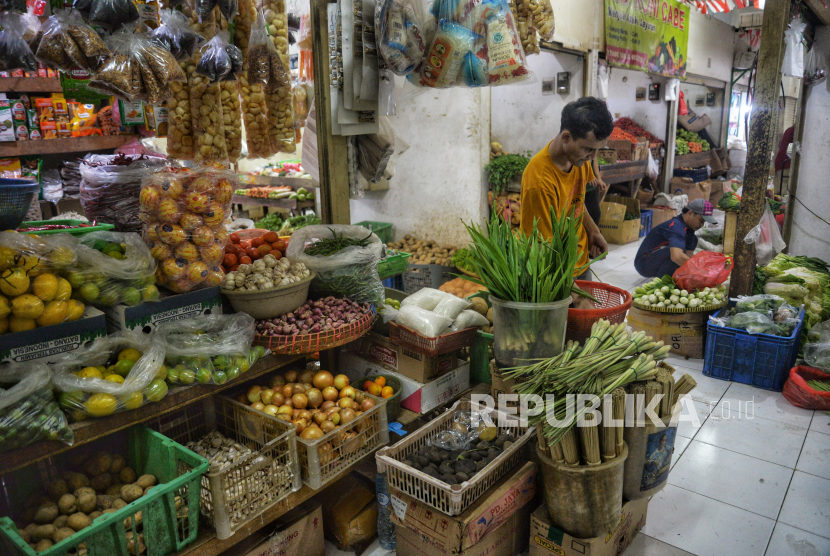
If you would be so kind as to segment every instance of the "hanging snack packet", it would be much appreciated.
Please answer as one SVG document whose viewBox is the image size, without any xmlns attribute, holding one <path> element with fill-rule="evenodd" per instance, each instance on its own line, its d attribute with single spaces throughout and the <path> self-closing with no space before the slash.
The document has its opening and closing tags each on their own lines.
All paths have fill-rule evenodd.
<svg viewBox="0 0 830 556">
<path fill-rule="evenodd" d="M 235 15 L 239 12 L 238 5 L 238 0 L 218 0 L 218 6 L 220 11 L 227 21 L 229 23 L 233 22 Z"/>
<path fill-rule="evenodd" d="M 197 74 L 208 77 L 211 83 L 222 80 L 232 72 L 232 63 L 226 48 L 228 44 L 224 37 L 228 36 L 226 32 L 220 32 L 199 50 L 200 58 L 195 70 Z"/>
<path fill-rule="evenodd" d="M 206 40 L 203 36 L 193 31 L 189 24 L 189 19 L 179 10 L 160 10 L 161 25 L 151 33 L 152 40 L 167 50 L 179 61 L 186 60 L 192 56 L 198 44 Z"/>
<path fill-rule="evenodd" d="M 382 0 L 377 3 L 375 13 L 375 24 L 377 32 L 377 43 L 381 54 L 388 66 L 395 74 L 405 76 L 411 73 L 417 66 L 423 57 L 426 46 L 426 42 L 424 37 L 425 17 L 422 6 L 419 2 L 410 0 Z"/>
<path fill-rule="evenodd" d="M 269 37 L 264 17 L 261 11 L 252 27 L 249 43 L 247 71 L 249 84 L 264 83 L 266 92 L 273 93 L 283 88 L 291 86 L 289 75 L 281 60 L 278 52 Z"/>
<path fill-rule="evenodd" d="M 231 72 L 222 80 L 229 81 L 233 81 L 237 80 L 237 76 L 245 70 L 243 53 L 239 48 L 231 44 L 225 44 L 225 50 L 231 62 Z"/>
<path fill-rule="evenodd" d="M 113 29 L 128 25 L 139 20 L 140 16 L 138 10 L 131 0 L 91 0 L 89 21 L 110 26 Z"/>
<path fill-rule="evenodd" d="M 444 20 L 439 23 L 439 30 L 433 41 L 428 54 L 421 66 L 419 76 L 413 79 L 416 74 L 410 74 L 410 80 L 423 86 L 435 88 L 445 88 L 454 86 L 458 77 L 467 54 L 472 50 L 476 41 L 480 36 L 459 23 Z"/>
<path fill-rule="evenodd" d="M 0 71 L 12 71 L 18 69 L 33 72 L 37 72 L 37 61 L 21 32 L 25 30 L 21 21 L 22 17 L 18 14 L 10 13 L 0 14 L 0 60 Z"/>
<path fill-rule="evenodd" d="M 194 0 L 193 4 L 193 8 L 196 18 L 199 23 L 203 23 L 210 19 L 214 9 L 217 5 L 217 0 Z"/>
<path fill-rule="evenodd" d="M 487 22 L 487 55 L 489 75 L 489 82 L 493 85 L 500 85 L 518 82 L 528 79 L 533 76 L 528 68 L 524 53 L 520 44 L 514 20 L 511 12 L 504 0 L 501 0 L 499 12 Z"/>
<path fill-rule="evenodd" d="M 57 9 L 47 20 L 42 27 L 42 35 L 38 43 L 36 54 L 37 59 L 49 66 L 68 73 L 75 65 L 89 70 L 86 58 L 69 33 L 69 27 L 73 25 L 78 26 L 85 25 L 79 13 L 68 10 Z"/>
</svg>

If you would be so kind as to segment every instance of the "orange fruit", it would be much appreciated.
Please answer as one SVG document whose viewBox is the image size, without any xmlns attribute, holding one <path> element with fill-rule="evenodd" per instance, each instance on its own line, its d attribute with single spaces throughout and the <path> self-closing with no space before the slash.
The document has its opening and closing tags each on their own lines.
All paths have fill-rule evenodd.
<svg viewBox="0 0 830 556">
<path fill-rule="evenodd" d="M 375 383 L 371 383 L 366 391 L 370 394 L 374 396 L 381 396 L 382 392 L 382 387 Z"/>
<path fill-rule="evenodd" d="M 393 396 L 394 394 L 393 390 L 391 386 L 386 386 L 382 388 L 381 396 L 385 399 L 387 399 Z"/>
<path fill-rule="evenodd" d="M 368 392 L 371 385 L 374 384 L 371 380 L 367 380 L 364 382 L 363 389 L 364 391 Z"/>
<path fill-rule="evenodd" d="M 379 376 L 375 379 L 374 383 L 382 387 L 384 387 L 386 385 L 386 381 L 385 377 L 381 376 Z"/>
</svg>

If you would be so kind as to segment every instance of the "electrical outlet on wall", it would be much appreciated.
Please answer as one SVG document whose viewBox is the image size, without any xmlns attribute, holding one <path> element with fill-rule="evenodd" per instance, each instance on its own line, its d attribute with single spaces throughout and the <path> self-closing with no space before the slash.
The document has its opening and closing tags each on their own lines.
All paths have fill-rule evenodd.
<svg viewBox="0 0 830 556">
<path fill-rule="evenodd" d="M 712 59 L 711 58 L 707 58 L 707 68 L 711 68 Z"/>
</svg>

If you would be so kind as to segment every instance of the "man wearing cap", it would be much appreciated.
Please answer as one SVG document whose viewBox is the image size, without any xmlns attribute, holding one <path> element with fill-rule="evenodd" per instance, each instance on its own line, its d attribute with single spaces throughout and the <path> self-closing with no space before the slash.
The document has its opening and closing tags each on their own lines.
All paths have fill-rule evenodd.
<svg viewBox="0 0 830 556">
<path fill-rule="evenodd" d="M 673 275 L 675 271 L 693 256 L 698 240 L 695 231 L 703 227 L 704 223 L 718 223 L 713 216 L 713 205 L 704 199 L 696 199 L 688 204 L 678 216 L 655 227 L 642 242 L 635 259 L 635 268 L 639 274 L 645 277 L 661 277 L 665 275 Z"/>
</svg>

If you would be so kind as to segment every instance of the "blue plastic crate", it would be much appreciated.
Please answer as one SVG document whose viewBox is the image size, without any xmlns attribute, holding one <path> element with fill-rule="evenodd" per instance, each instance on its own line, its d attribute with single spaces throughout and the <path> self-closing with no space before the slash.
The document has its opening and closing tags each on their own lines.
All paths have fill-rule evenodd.
<svg viewBox="0 0 830 556">
<path fill-rule="evenodd" d="M 790 337 L 785 337 L 763 334 L 751 334 L 743 330 L 716 326 L 710 322 L 707 326 L 707 334 L 703 374 L 714 378 L 733 381 L 768 390 L 781 391 L 791 369 L 794 365 L 798 353 L 804 321 L 805 311 L 803 307 L 799 314 L 800 322 Z M 728 309 L 724 308 L 714 316 L 723 316 Z"/>
<path fill-rule="evenodd" d="M 403 275 L 396 275 L 381 281 L 384 287 L 402 291 L 404 290 Z"/>
<path fill-rule="evenodd" d="M 673 177 L 690 178 L 696 183 L 700 182 L 705 181 L 709 178 L 707 167 L 700 167 L 702 168 L 682 169 L 674 169 L 673 173 Z"/>
<path fill-rule="evenodd" d="M 653 210 L 642 210 L 641 213 L 641 228 L 640 232 L 639 237 L 644 237 L 651 232 L 653 224 Z"/>
</svg>

